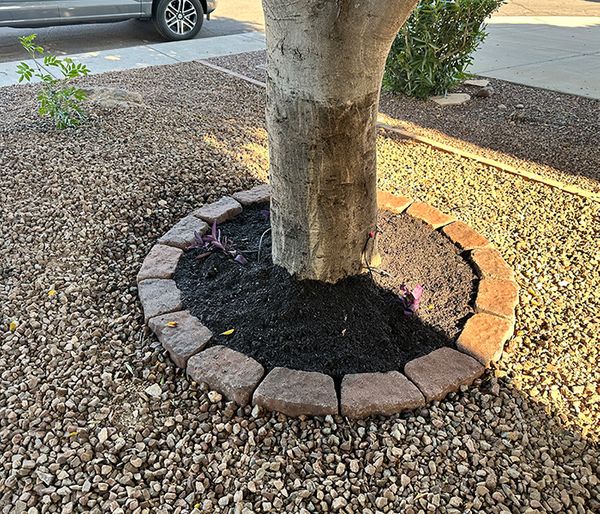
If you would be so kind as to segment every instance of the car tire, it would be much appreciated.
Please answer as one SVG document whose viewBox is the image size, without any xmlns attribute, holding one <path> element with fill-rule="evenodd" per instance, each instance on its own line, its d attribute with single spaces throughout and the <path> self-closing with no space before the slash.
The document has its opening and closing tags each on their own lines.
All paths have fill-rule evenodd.
<svg viewBox="0 0 600 514">
<path fill-rule="evenodd" d="M 199 0 L 160 0 L 157 4 L 153 19 L 156 29 L 165 39 L 173 41 L 178 41 L 190 39 L 197 35 L 202 25 L 204 17 L 204 10 Z"/>
</svg>

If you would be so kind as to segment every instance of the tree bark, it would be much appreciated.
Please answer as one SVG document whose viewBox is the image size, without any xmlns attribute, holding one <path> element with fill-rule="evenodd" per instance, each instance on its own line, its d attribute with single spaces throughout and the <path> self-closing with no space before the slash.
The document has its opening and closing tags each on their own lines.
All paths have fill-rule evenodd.
<svg viewBox="0 0 600 514">
<path fill-rule="evenodd" d="M 376 251 L 368 234 L 376 231 L 376 122 L 381 84 L 386 57 L 394 37 L 418 0 L 263 0 L 266 25 L 267 51 L 267 123 L 270 157 L 272 249 L 274 263 L 282 266 L 299 279 L 311 279 L 334 283 L 348 276 L 362 273 Z"/>
</svg>

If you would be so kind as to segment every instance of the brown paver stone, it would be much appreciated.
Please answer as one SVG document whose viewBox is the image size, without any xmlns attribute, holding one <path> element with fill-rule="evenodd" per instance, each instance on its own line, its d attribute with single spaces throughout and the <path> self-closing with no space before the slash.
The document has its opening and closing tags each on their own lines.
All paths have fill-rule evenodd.
<svg viewBox="0 0 600 514">
<path fill-rule="evenodd" d="M 518 287 L 516 283 L 510 280 L 490 279 L 484 279 L 479 282 L 478 290 L 475 302 L 475 310 L 478 312 L 486 312 L 511 319 L 514 319 L 514 314 L 515 308 L 518 302 Z"/>
<path fill-rule="evenodd" d="M 441 400 L 449 393 L 456 391 L 463 385 L 468 385 L 484 373 L 485 369 L 478 361 L 468 355 L 450 348 L 444 347 L 411 361 L 406 364 L 404 371 L 410 380 L 415 383 L 428 401 Z"/>
<path fill-rule="evenodd" d="M 147 279 L 169 279 L 173 277 L 176 268 L 180 257 L 182 253 L 182 249 L 160 244 L 156 244 L 150 251 L 144 260 L 141 268 L 137 276 L 137 283 Z"/>
<path fill-rule="evenodd" d="M 195 210 L 192 214 L 210 224 L 214 222 L 221 223 L 230 219 L 242 212 L 242 205 L 230 196 L 226 196 L 213 203 L 205 205 L 199 209 Z"/>
<path fill-rule="evenodd" d="M 321 373 L 293 370 L 286 368 L 276 367 L 269 373 L 255 391 L 253 398 L 253 403 L 267 409 L 281 412 L 290 416 L 309 415 L 333 415 L 338 413 L 338 402 L 333 380 L 330 376 Z"/>
<path fill-rule="evenodd" d="M 185 249 L 194 242 L 194 232 L 204 234 L 209 228 L 207 223 L 192 215 L 189 215 L 181 220 L 176 224 L 158 240 L 159 244 L 167 245 L 183 249 Z"/>
<path fill-rule="evenodd" d="M 390 415 L 423 406 L 425 405 L 425 398 L 417 387 L 403 375 L 397 371 L 392 371 L 385 373 L 364 373 L 344 375 L 341 386 L 341 414 L 354 419 L 362 418 L 372 415 Z"/>
<path fill-rule="evenodd" d="M 435 229 L 440 228 L 456 220 L 454 217 L 445 214 L 433 207 L 423 202 L 413 202 L 407 210 L 408 214 L 427 223 Z"/>
<path fill-rule="evenodd" d="M 252 188 L 249 190 L 242 191 L 235 193 L 232 195 L 235 200 L 239 202 L 242 206 L 246 206 L 256 204 L 265 203 L 270 201 L 271 190 L 270 185 L 266 184 L 262 184 Z"/>
<path fill-rule="evenodd" d="M 442 232 L 455 244 L 462 250 L 471 250 L 477 248 L 481 248 L 490 246 L 490 242 L 483 236 L 461 221 L 456 221 L 442 228 Z"/>
<path fill-rule="evenodd" d="M 378 191 L 377 194 L 377 204 L 380 209 L 383 209 L 393 213 L 399 214 L 405 211 L 412 203 L 412 199 L 407 197 L 394 195 L 388 192 Z"/>
<path fill-rule="evenodd" d="M 182 309 L 180 292 L 176 285 L 174 280 L 168 279 L 150 279 L 141 281 L 138 285 L 138 292 L 143 309 L 146 324 L 149 319 L 166 313 L 178 311 Z"/>
<path fill-rule="evenodd" d="M 514 272 L 504 260 L 498 250 L 491 248 L 483 248 L 473 250 L 470 255 L 471 260 L 479 277 L 484 279 L 491 278 L 506 280 L 514 280 Z"/>
<path fill-rule="evenodd" d="M 186 368 L 188 359 L 192 356 L 205 348 L 212 336 L 212 332 L 201 323 L 197 317 L 191 315 L 188 311 L 178 311 L 151 318 L 148 322 L 148 326 L 152 330 L 168 353 L 175 364 L 181 368 Z"/>
<path fill-rule="evenodd" d="M 244 406 L 250 402 L 252 393 L 265 373 L 263 366 L 250 357 L 226 347 L 218 345 L 207 349 L 191 357 L 188 362 L 187 373 L 194 381 L 207 383 L 212 388 L 224 394 L 239 405 Z"/>
<path fill-rule="evenodd" d="M 514 328 L 514 323 L 504 318 L 485 313 L 479 313 L 470 318 L 467 322 L 457 341 L 457 348 L 475 358 L 486 366 L 492 361 L 496 361 L 500 358 L 505 343 L 512 335 Z"/>
</svg>

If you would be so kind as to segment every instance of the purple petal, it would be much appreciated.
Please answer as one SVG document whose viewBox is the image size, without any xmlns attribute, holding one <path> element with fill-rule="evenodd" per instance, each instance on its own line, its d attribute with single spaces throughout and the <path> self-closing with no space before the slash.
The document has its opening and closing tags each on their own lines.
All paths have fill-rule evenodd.
<svg viewBox="0 0 600 514">
<path fill-rule="evenodd" d="M 203 243 L 203 235 L 196 231 L 194 231 L 194 238 L 196 243 L 201 244 Z"/>
<path fill-rule="evenodd" d="M 247 259 L 241 254 L 238 254 L 233 260 L 242 265 L 244 265 L 248 263 Z"/>
<path fill-rule="evenodd" d="M 211 233 L 212 233 L 212 237 L 215 239 L 218 239 L 217 232 L 217 224 L 216 220 L 214 221 L 213 221 Z"/>
<path fill-rule="evenodd" d="M 418 285 L 413 289 L 412 294 L 416 301 L 419 301 L 424 291 L 424 287 L 422 285 Z"/>
<path fill-rule="evenodd" d="M 413 290 L 412 294 L 413 298 L 413 305 L 412 309 L 414 313 L 419 307 L 420 303 L 420 301 L 424 291 L 424 287 L 421 285 L 417 285 Z"/>
</svg>

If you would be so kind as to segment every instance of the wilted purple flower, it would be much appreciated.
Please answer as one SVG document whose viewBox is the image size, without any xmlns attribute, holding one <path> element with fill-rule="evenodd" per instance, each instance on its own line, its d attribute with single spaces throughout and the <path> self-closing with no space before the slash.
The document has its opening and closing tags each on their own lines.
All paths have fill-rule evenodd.
<svg viewBox="0 0 600 514">
<path fill-rule="evenodd" d="M 236 262 L 243 265 L 248 262 L 246 258 L 243 255 L 233 248 L 226 236 L 222 235 L 221 230 L 217 228 L 216 220 L 212 225 L 210 233 L 204 234 L 197 232 L 194 233 L 194 241 L 189 248 L 192 249 L 196 248 L 204 251 L 196 257 L 202 259 L 215 252 L 219 252 L 234 260 Z"/>
<path fill-rule="evenodd" d="M 403 284 L 404 285 L 400 285 L 401 295 L 399 299 L 403 309 L 403 311 L 406 316 L 413 316 L 419 307 L 420 302 L 424 289 L 422 285 L 417 285 L 411 292 L 407 286 Z"/>
</svg>

